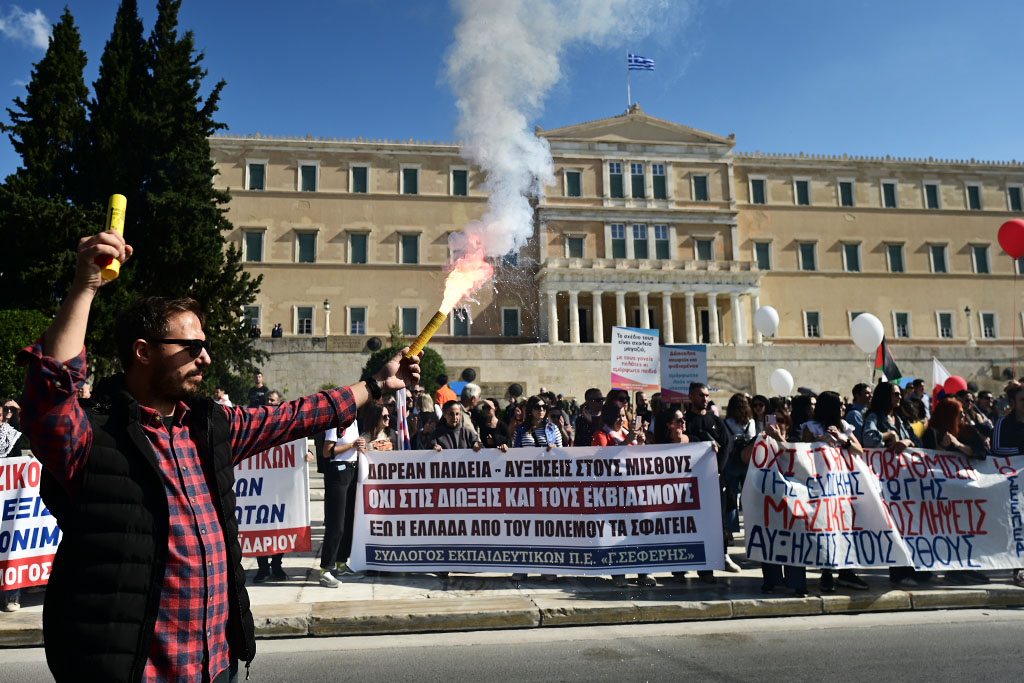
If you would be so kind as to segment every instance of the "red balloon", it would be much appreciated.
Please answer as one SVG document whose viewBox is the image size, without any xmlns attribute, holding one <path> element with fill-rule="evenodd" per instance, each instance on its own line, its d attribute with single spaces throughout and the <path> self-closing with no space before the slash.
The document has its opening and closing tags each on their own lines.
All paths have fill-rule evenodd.
<svg viewBox="0 0 1024 683">
<path fill-rule="evenodd" d="M 1024 255 L 1024 220 L 1018 219 L 1014 219 L 1006 222 L 1000 227 L 998 234 L 998 240 L 1004 251 L 1013 258 L 1017 259 Z"/>
<path fill-rule="evenodd" d="M 944 391 L 948 396 L 952 396 L 961 391 L 967 390 L 968 388 L 967 382 L 961 376 L 950 376 L 945 382 L 943 386 Z"/>
</svg>

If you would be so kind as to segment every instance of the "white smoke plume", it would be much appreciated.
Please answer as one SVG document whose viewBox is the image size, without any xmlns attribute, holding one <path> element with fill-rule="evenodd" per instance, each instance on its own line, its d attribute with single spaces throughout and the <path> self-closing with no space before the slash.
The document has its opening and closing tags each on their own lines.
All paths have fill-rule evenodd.
<svg viewBox="0 0 1024 683">
<path fill-rule="evenodd" d="M 547 94 L 562 76 L 560 61 L 565 49 L 576 42 L 599 44 L 647 35 L 660 17 L 684 8 L 686 3 L 654 0 L 452 0 L 460 21 L 455 33 L 455 42 L 447 56 L 447 77 L 456 96 L 460 116 L 457 131 L 463 142 L 462 156 L 486 172 L 484 187 L 489 194 L 488 208 L 481 220 L 469 222 L 462 233 L 452 234 L 451 247 L 456 259 L 482 246 L 487 256 L 498 257 L 520 248 L 533 236 L 533 214 L 528 197 L 541 196 L 544 186 L 553 183 L 553 162 L 547 141 L 534 135 L 531 122 L 541 111 Z"/>
</svg>

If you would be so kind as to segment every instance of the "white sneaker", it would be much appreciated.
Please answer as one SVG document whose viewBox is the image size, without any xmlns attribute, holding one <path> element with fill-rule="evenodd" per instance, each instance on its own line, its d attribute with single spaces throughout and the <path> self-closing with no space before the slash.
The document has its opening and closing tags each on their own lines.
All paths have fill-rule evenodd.
<svg viewBox="0 0 1024 683">
<path fill-rule="evenodd" d="M 330 570 L 321 570 L 320 575 L 319 584 L 324 587 L 329 588 L 336 588 L 340 587 L 341 583 L 331 572 Z"/>
<path fill-rule="evenodd" d="M 17 601 L 8 601 L 3 607 L 3 612 L 14 612 L 20 610 L 20 603 Z"/>
<path fill-rule="evenodd" d="M 725 556 L 725 563 L 724 561 L 725 570 L 732 573 L 738 573 L 742 571 L 742 568 L 732 560 L 730 556 L 727 553 Z"/>
</svg>

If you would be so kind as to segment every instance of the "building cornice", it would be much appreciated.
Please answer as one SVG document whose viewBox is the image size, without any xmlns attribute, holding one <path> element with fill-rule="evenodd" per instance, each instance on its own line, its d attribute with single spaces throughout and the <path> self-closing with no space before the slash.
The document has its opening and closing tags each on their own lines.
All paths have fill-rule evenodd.
<svg viewBox="0 0 1024 683">
<path fill-rule="evenodd" d="M 771 166 L 856 169 L 865 167 L 912 168 L 919 170 L 923 167 L 937 171 L 992 170 L 1003 170 L 1024 171 L 1024 162 L 1015 160 L 1005 161 L 995 161 L 971 159 L 945 159 L 930 157 L 863 156 L 843 154 L 824 154 L 744 152 L 736 151 L 733 155 L 735 165 L 739 168 Z"/>
</svg>

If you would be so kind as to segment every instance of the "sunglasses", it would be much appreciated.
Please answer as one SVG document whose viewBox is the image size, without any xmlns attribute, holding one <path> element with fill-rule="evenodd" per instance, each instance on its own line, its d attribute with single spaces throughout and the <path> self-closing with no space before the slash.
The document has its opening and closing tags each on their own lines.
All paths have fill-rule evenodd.
<svg viewBox="0 0 1024 683">
<path fill-rule="evenodd" d="M 547 406 L 544 404 L 539 404 L 535 406 L 535 410 L 536 409 L 546 410 Z"/>
<path fill-rule="evenodd" d="M 188 347 L 189 355 L 193 358 L 198 358 L 205 348 L 207 354 L 212 356 L 212 341 L 208 339 L 207 340 L 189 339 L 147 339 L 147 342 L 161 344 L 174 344 Z"/>
</svg>

